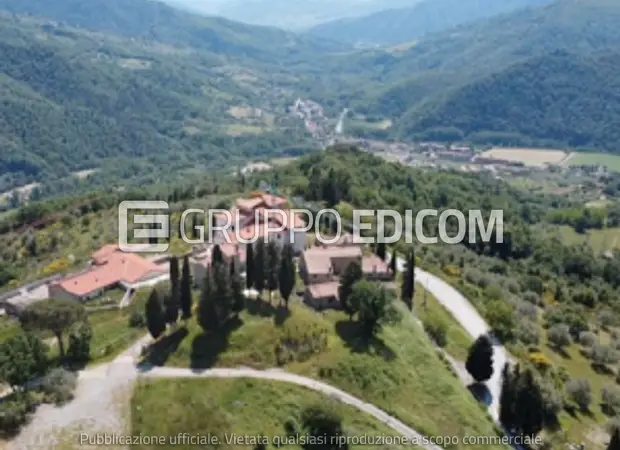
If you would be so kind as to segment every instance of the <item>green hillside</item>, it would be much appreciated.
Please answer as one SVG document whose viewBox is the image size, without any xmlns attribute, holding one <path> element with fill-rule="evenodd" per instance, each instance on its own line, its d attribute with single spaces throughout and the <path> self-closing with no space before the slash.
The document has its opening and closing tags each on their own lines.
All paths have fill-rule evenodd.
<svg viewBox="0 0 620 450">
<path fill-rule="evenodd" d="M 420 39 L 406 51 L 376 51 L 357 54 L 355 58 L 349 56 L 348 65 L 358 67 L 358 72 L 368 73 L 372 83 L 367 85 L 365 97 L 356 98 L 354 108 L 363 114 L 376 114 L 392 118 L 397 117 L 425 102 L 436 103 L 451 95 L 453 90 L 503 71 L 514 64 L 561 50 L 587 55 L 595 52 L 614 51 L 620 46 L 620 3 L 610 0 L 594 0 L 586 2 L 575 0 L 562 0 L 548 5 L 516 11 L 467 24 Z"/>
<path fill-rule="evenodd" d="M 161 2 L 153 0 L 26 0 L 18 2 L 7 0 L 0 0 L 0 10 L 18 14 L 28 14 L 51 19 L 68 25 L 106 32 L 129 37 L 134 37 L 157 41 L 173 45 L 190 46 L 221 54 L 241 56 L 270 61 L 273 57 L 292 56 L 308 51 L 333 49 L 339 47 L 332 44 L 326 44 L 319 39 L 298 37 L 294 34 L 271 28 L 247 25 L 220 18 L 199 16 L 173 8 Z"/>
<path fill-rule="evenodd" d="M 501 1 L 491 0 L 425 0 L 411 7 L 384 10 L 362 17 L 342 19 L 318 25 L 310 30 L 310 34 L 354 43 L 377 44 L 396 44 L 418 39 L 426 34 L 441 31 L 468 22 L 525 7 L 549 3 L 550 0 L 505 0 Z"/>
<path fill-rule="evenodd" d="M 299 122 L 286 118 L 286 107 L 290 102 L 297 79 L 274 64 L 266 64 L 186 47 L 177 47 L 153 41 L 142 41 L 51 23 L 47 20 L 20 16 L 0 15 L 0 102 L 0 192 L 35 181 L 65 180 L 69 172 L 106 167 L 93 176 L 93 182 L 104 184 L 119 180 L 131 180 L 143 175 L 172 177 L 179 170 L 201 167 L 218 168 L 249 156 L 269 155 L 280 149 L 304 143 L 305 135 Z M 230 112 L 232 107 L 261 109 L 263 115 L 255 117 L 236 117 Z"/>
<path fill-rule="evenodd" d="M 556 52 L 509 68 L 505 71 L 464 87 L 437 104 L 428 104 L 409 112 L 403 119 L 401 130 L 406 137 L 445 133 L 476 142 L 527 146 L 541 144 L 564 146 L 575 148 L 594 148 L 615 150 L 620 134 L 620 82 L 617 76 L 620 65 L 620 55 L 612 53 L 594 57 L 587 57 L 565 52 Z"/>
</svg>

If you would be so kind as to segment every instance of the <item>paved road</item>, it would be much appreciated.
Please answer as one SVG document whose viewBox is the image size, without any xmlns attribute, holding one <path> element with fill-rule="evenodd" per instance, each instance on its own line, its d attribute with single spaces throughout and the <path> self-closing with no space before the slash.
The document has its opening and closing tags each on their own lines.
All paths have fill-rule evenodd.
<svg viewBox="0 0 620 450">
<path fill-rule="evenodd" d="M 467 299 L 459 292 L 447 283 L 438 277 L 420 269 L 416 268 L 415 273 L 416 280 L 442 304 L 474 339 L 489 332 L 491 328 Z M 507 352 L 498 341 L 494 347 L 494 372 L 492 377 L 486 384 L 490 392 L 491 400 L 488 410 L 495 421 L 499 422 L 499 399 L 502 382 L 502 370 L 508 359 Z M 397 258 L 397 269 L 402 272 L 406 264 L 404 258 Z"/>
<path fill-rule="evenodd" d="M 198 371 L 190 369 L 163 367 L 157 367 L 144 372 L 142 377 L 159 378 L 251 378 L 284 382 L 290 383 L 316 391 L 354 407 L 372 416 L 400 434 L 408 438 L 410 442 L 423 443 L 423 436 L 397 419 L 371 404 L 365 402 L 337 388 L 314 379 L 299 376 L 276 369 L 261 371 L 246 368 L 232 369 L 213 369 Z M 442 450 L 439 446 L 428 444 L 422 446 L 428 450 Z"/>
</svg>

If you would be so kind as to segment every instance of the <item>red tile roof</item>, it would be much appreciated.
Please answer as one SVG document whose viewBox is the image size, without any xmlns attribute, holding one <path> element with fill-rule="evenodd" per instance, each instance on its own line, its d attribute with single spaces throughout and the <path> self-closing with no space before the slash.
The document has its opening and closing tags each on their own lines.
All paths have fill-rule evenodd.
<svg viewBox="0 0 620 450">
<path fill-rule="evenodd" d="M 387 264 L 380 258 L 374 254 L 363 257 L 362 262 L 362 269 L 363 273 L 367 274 L 376 273 L 389 273 L 389 269 Z"/>
<path fill-rule="evenodd" d="M 338 298 L 338 293 L 340 284 L 336 281 L 330 282 L 308 285 L 307 288 L 312 297 L 316 299 L 319 298 L 326 298 L 333 297 Z"/>
<path fill-rule="evenodd" d="M 95 266 L 83 273 L 63 279 L 56 283 L 66 291 L 76 296 L 84 296 L 100 289 L 106 288 L 120 282 L 131 284 L 144 280 L 150 275 L 165 274 L 167 270 L 135 254 L 112 251 L 112 246 L 105 246 L 93 255 L 97 257 Z"/>
<path fill-rule="evenodd" d="M 332 259 L 341 258 L 361 259 L 363 253 L 361 248 L 356 246 L 350 246 L 348 247 L 313 247 L 307 250 L 303 253 L 307 273 L 311 275 L 323 275 L 331 273 L 332 263 Z"/>
</svg>

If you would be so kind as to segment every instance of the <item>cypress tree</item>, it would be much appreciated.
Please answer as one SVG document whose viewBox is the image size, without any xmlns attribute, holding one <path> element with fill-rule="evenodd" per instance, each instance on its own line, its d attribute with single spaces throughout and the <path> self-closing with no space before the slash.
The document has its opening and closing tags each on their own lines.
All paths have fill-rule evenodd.
<svg viewBox="0 0 620 450">
<path fill-rule="evenodd" d="M 170 324 L 176 323 L 178 319 L 180 296 L 179 263 L 177 257 L 172 257 L 169 264 L 170 280 L 170 284 L 171 288 L 169 293 L 165 298 L 165 318 L 167 323 Z"/>
<path fill-rule="evenodd" d="M 378 242 L 376 246 L 376 255 L 383 261 L 385 261 L 386 255 L 386 244 L 383 242 Z"/>
<path fill-rule="evenodd" d="M 392 274 L 393 277 L 395 277 L 397 272 L 397 259 L 398 257 L 396 249 L 394 249 L 392 253 L 392 256 L 390 262 L 390 270 Z"/>
<path fill-rule="evenodd" d="M 263 239 L 258 239 L 255 246 L 255 253 L 253 263 L 254 263 L 253 276 L 253 281 L 254 287 L 258 292 L 261 297 L 265 286 L 265 245 Z"/>
<path fill-rule="evenodd" d="M 413 308 L 413 300 L 415 292 L 415 256 L 413 250 L 409 254 L 403 276 L 402 288 L 401 293 L 401 297 L 410 310 L 414 309 Z"/>
<path fill-rule="evenodd" d="M 491 341 L 487 335 L 482 335 L 474 342 L 470 348 L 466 364 L 466 368 L 475 381 L 479 383 L 490 379 L 493 373 L 493 347 Z"/>
<path fill-rule="evenodd" d="M 243 293 L 243 283 L 238 273 L 234 269 L 234 265 L 231 265 L 233 268 L 230 275 L 230 279 L 232 296 L 232 312 L 238 315 L 244 309 L 245 305 L 245 297 Z"/>
<path fill-rule="evenodd" d="M 213 278 L 211 271 L 211 268 L 208 268 L 205 275 L 201 289 L 201 293 L 199 303 L 198 314 L 197 318 L 198 322 L 205 332 L 215 331 L 219 326 L 219 322 L 217 312 L 215 305 L 214 285 Z"/>
<path fill-rule="evenodd" d="M 502 373 L 503 378 L 499 402 L 499 414 L 500 422 L 509 430 L 511 430 L 515 421 L 515 402 L 516 396 L 514 379 L 508 363 L 506 363 L 503 368 Z"/>
<path fill-rule="evenodd" d="M 159 292 L 156 288 L 153 288 L 147 301 L 145 308 L 145 315 L 149 332 L 154 339 L 159 338 L 164 332 L 166 328 L 166 322 L 161 298 Z"/>
<path fill-rule="evenodd" d="M 607 447 L 607 450 L 620 450 L 620 428 L 616 427 L 613 431 L 610 442 L 609 443 Z"/>
<path fill-rule="evenodd" d="M 277 245 L 274 241 L 268 242 L 267 251 L 266 278 L 266 285 L 268 292 L 269 290 L 270 302 L 274 291 L 277 291 L 278 287 L 278 280 L 279 254 Z"/>
<path fill-rule="evenodd" d="M 532 370 L 528 368 L 523 375 L 522 379 L 519 383 L 518 395 L 516 405 L 516 415 L 519 419 L 520 424 L 519 429 L 522 435 L 534 436 L 542 430 L 544 425 L 544 399 L 539 385 L 534 376 Z"/>
<path fill-rule="evenodd" d="M 254 260 L 254 249 L 252 244 L 248 244 L 246 247 L 246 288 L 250 290 L 253 286 Z"/>
<path fill-rule="evenodd" d="M 192 311 L 192 303 L 191 276 L 190 269 L 189 258 L 187 255 L 184 257 L 181 281 L 180 292 L 180 303 L 182 314 L 183 319 L 187 319 L 191 317 Z"/>
<path fill-rule="evenodd" d="M 220 246 L 219 245 L 215 245 L 212 252 L 212 258 L 211 256 L 212 263 L 214 267 L 217 265 L 221 264 L 223 261 L 223 257 Z"/>
<path fill-rule="evenodd" d="M 287 243 L 284 246 L 282 250 L 282 256 L 279 271 L 279 286 L 281 298 L 283 299 L 287 308 L 290 296 L 294 288 L 296 281 L 296 270 L 293 259 L 293 249 L 292 245 Z"/>
<path fill-rule="evenodd" d="M 233 295 L 231 287 L 231 282 L 228 267 L 222 264 L 213 266 L 214 294 L 214 302 L 218 319 L 218 322 L 220 326 L 227 322 L 233 310 Z"/>
</svg>

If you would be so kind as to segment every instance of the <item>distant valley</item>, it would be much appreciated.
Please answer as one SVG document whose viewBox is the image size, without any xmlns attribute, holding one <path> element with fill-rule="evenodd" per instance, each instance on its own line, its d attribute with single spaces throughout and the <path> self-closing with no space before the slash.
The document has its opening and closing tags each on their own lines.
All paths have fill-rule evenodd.
<svg viewBox="0 0 620 450">
<path fill-rule="evenodd" d="M 296 33 L 192 14 L 149 0 L 120 1 L 26 0 L 18 3 L 0 0 L 0 48 L 2 52 L 0 83 L 4 107 L 0 116 L 0 193 L 38 182 L 44 196 L 97 186 L 115 187 L 129 183 L 164 183 L 206 170 L 217 171 L 262 158 L 296 156 L 331 142 L 321 130 L 318 138 L 313 125 L 291 115 L 291 107 L 299 97 L 319 103 L 328 118 L 318 129 L 335 130 L 338 116 L 347 109 L 343 133 L 352 137 L 410 142 L 432 140 L 484 144 L 586 148 L 614 151 L 619 112 L 614 53 L 620 48 L 620 5 L 613 0 L 561 1 L 516 0 L 494 7 L 478 1 L 459 20 L 474 20 L 457 26 L 448 14 L 436 16 L 437 29 L 417 30 L 422 34 L 415 41 L 359 50 L 350 40 L 324 33 Z M 87 178 L 69 177 L 70 173 L 99 169 Z M 450 11 L 448 0 L 440 0 L 433 7 Z M 413 8 L 429 8 L 427 1 Z"/>
</svg>

